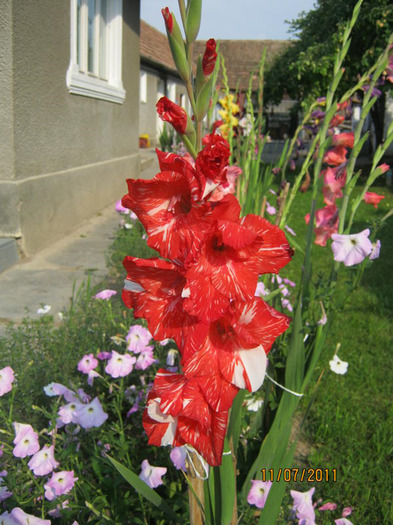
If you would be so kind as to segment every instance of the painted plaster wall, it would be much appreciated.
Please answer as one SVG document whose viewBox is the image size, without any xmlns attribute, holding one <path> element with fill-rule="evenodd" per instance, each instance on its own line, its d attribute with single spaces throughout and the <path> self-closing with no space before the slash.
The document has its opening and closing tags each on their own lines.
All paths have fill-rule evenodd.
<svg viewBox="0 0 393 525">
<path fill-rule="evenodd" d="M 139 169 L 138 137 L 139 101 L 139 0 L 123 0 L 123 85 L 126 91 L 126 98 L 123 105 L 83 96 L 70 94 L 66 85 L 66 74 L 70 59 L 70 0 L 44 0 L 38 3 L 27 0 L 7 0 L 7 10 L 1 10 L 0 21 L 6 28 L 5 37 L 2 30 L 0 45 L 9 72 L 5 91 L 9 100 L 0 102 L 0 117 L 5 115 L 7 123 L 0 128 L 0 144 L 6 141 L 2 148 L 8 148 L 4 157 L 6 164 L 0 183 L 0 210 L 7 208 L 6 202 L 12 202 L 11 208 L 5 211 L 9 219 L 0 222 L 0 236 L 21 236 L 20 245 L 22 252 L 29 255 L 78 226 L 81 222 L 122 196 L 126 190 L 125 179 L 137 176 Z M 8 44 L 8 50 L 3 49 L 3 38 Z M 12 108 L 10 116 L 4 106 Z"/>
</svg>

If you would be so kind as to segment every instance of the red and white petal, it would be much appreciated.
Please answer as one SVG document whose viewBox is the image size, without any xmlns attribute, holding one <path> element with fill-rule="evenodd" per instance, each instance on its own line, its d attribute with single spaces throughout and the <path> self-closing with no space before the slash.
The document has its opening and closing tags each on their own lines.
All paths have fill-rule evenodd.
<svg viewBox="0 0 393 525">
<path fill-rule="evenodd" d="M 245 388 L 252 392 L 258 390 L 262 384 L 265 376 L 267 364 L 267 358 L 262 346 L 253 349 L 236 351 L 234 357 L 234 364 L 232 367 L 232 375 L 231 382 L 239 388 Z M 229 372 L 230 368 L 226 370 Z"/>
</svg>

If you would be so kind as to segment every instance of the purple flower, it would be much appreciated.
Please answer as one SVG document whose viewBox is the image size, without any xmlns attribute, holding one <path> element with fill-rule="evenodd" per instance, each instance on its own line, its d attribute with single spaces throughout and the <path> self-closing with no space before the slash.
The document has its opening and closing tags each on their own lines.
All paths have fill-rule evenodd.
<svg viewBox="0 0 393 525">
<path fill-rule="evenodd" d="M 6 366 L 6 367 L 0 370 L 0 397 L 9 392 L 12 390 L 12 384 L 14 380 L 14 373 L 13 369 L 9 366 Z"/>
<path fill-rule="evenodd" d="M 150 465 L 147 459 L 142 462 L 141 467 L 142 469 L 139 478 L 152 488 L 155 488 L 163 484 L 162 477 L 167 473 L 167 468 L 161 467 L 155 467 Z"/>
<path fill-rule="evenodd" d="M 103 361 L 110 358 L 111 356 L 111 352 L 110 352 L 103 351 L 98 353 L 97 358 L 102 361 Z"/>
<path fill-rule="evenodd" d="M 268 295 L 270 292 L 265 286 L 263 282 L 258 282 L 257 285 L 255 293 L 255 297 L 256 296 L 260 297 Z"/>
<path fill-rule="evenodd" d="M 13 450 L 13 454 L 15 457 L 24 458 L 27 456 L 30 456 L 36 453 L 40 448 L 38 440 L 38 435 L 33 429 L 31 425 L 18 423 L 13 423 L 15 431 L 15 438 L 13 442 L 16 445 Z"/>
<path fill-rule="evenodd" d="M 249 492 L 247 497 L 247 501 L 250 505 L 254 505 L 258 508 L 262 509 L 265 505 L 272 483 L 273 482 L 269 481 L 265 482 L 260 480 L 251 480 L 252 486 Z"/>
<path fill-rule="evenodd" d="M 113 378 L 124 377 L 132 372 L 134 363 L 136 362 L 136 358 L 127 354 L 126 355 L 122 355 L 113 350 L 110 358 L 105 368 L 105 372 L 113 377 Z"/>
<path fill-rule="evenodd" d="M 117 294 L 118 293 L 114 290 L 106 289 L 98 293 L 93 297 L 96 299 L 109 300 L 112 296 Z"/>
<path fill-rule="evenodd" d="M 60 407 L 58 413 L 59 417 L 57 421 L 57 426 L 60 427 L 70 423 L 79 424 L 77 414 L 79 409 L 84 406 L 80 401 L 76 400 Z"/>
<path fill-rule="evenodd" d="M 285 283 L 291 286 L 291 287 L 295 287 L 296 285 L 296 283 L 292 281 L 287 278 L 285 278 L 283 279 L 284 283 Z"/>
<path fill-rule="evenodd" d="M 136 369 L 145 370 L 155 362 L 154 356 L 153 355 L 153 351 L 154 347 L 152 346 L 146 346 L 140 353 L 136 361 L 135 366 Z"/>
<path fill-rule="evenodd" d="M 182 470 L 186 473 L 186 465 L 185 461 L 187 454 L 185 446 L 181 446 L 179 447 L 175 447 L 171 450 L 170 454 L 170 458 L 172 462 L 177 470 Z"/>
<path fill-rule="evenodd" d="M 34 475 L 39 476 L 44 476 L 48 474 L 58 467 L 59 463 L 55 460 L 54 455 L 54 447 L 53 445 L 49 447 L 46 444 L 42 449 L 33 455 L 28 464 L 28 467 L 33 471 Z"/>
<path fill-rule="evenodd" d="M 44 387 L 44 391 L 45 393 L 48 397 L 59 396 L 63 395 L 65 399 L 69 402 L 75 399 L 77 394 L 65 386 L 59 383 L 53 382 L 51 383 Z"/>
<path fill-rule="evenodd" d="M 292 312 L 293 310 L 293 308 L 289 300 L 284 298 L 281 298 L 281 303 L 283 307 L 284 308 L 288 309 L 288 311 Z"/>
<path fill-rule="evenodd" d="M 300 520 L 309 520 L 311 524 L 315 522 L 315 513 L 312 501 L 312 496 L 315 490 L 315 486 L 307 492 L 303 493 L 293 490 L 290 491 L 291 495 L 293 499 L 293 509 L 296 513 L 296 517 Z"/>
<path fill-rule="evenodd" d="M 372 245 L 372 250 L 369 256 L 369 259 L 372 260 L 379 258 L 381 246 L 381 242 L 382 241 L 378 240 Z"/>
<path fill-rule="evenodd" d="M 90 354 L 83 355 L 83 357 L 78 363 L 77 369 L 81 372 L 87 374 L 98 366 L 98 361 L 91 352 Z"/>
<path fill-rule="evenodd" d="M 273 206 L 268 202 L 267 203 L 266 210 L 269 215 L 275 215 L 277 212 L 276 208 Z"/>
<path fill-rule="evenodd" d="M 109 415 L 103 411 L 102 406 L 100 402 L 97 397 L 90 403 L 85 405 L 80 405 L 76 412 L 76 419 L 79 425 L 85 429 L 93 427 L 99 427 L 105 422 Z"/>
<path fill-rule="evenodd" d="M 8 487 L 4 486 L 0 486 L 0 503 L 4 501 L 13 495 L 13 493 L 8 490 Z"/>
<path fill-rule="evenodd" d="M 45 498 L 50 501 L 54 500 L 57 497 L 67 493 L 73 488 L 75 483 L 78 479 L 74 477 L 74 471 L 61 471 L 60 472 L 54 473 L 49 481 L 44 485 L 45 491 Z"/>
<path fill-rule="evenodd" d="M 148 344 L 152 338 L 151 334 L 147 329 L 139 325 L 135 325 L 130 327 L 129 331 L 126 337 L 126 340 L 128 343 L 127 349 L 135 353 L 140 353 Z"/>
<path fill-rule="evenodd" d="M 120 213 L 127 214 L 131 211 L 123 206 L 122 205 L 121 200 L 118 200 L 115 205 L 115 210 Z"/>
<path fill-rule="evenodd" d="M 331 238 L 333 241 L 331 246 L 334 254 L 334 261 L 344 262 L 344 266 L 352 266 L 361 263 L 364 259 L 366 257 L 372 253 L 373 246 L 368 237 L 370 233 L 370 229 L 366 229 L 357 234 L 348 235 L 332 234 Z"/>
<path fill-rule="evenodd" d="M 335 522 L 336 525 L 353 525 L 352 522 L 344 517 L 342 518 L 336 519 Z"/>
<path fill-rule="evenodd" d="M 50 520 L 41 519 L 34 516 L 25 513 L 21 508 L 17 507 L 12 510 L 10 514 L 6 512 L 0 515 L 0 519 L 4 519 L 4 521 L 0 521 L 1 524 L 8 525 L 51 525 Z"/>
<path fill-rule="evenodd" d="M 296 234 L 292 228 L 291 228 L 287 225 L 284 226 L 284 227 L 288 232 L 294 236 L 296 236 Z"/>
<path fill-rule="evenodd" d="M 102 377 L 99 373 L 94 370 L 90 370 L 87 375 L 88 375 L 88 377 L 87 382 L 89 386 L 92 386 L 93 384 L 94 379 L 98 377 Z"/>
</svg>

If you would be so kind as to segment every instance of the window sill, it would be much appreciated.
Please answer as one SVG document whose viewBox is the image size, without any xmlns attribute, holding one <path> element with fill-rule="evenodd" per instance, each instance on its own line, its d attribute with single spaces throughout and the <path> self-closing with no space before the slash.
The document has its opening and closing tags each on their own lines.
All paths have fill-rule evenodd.
<svg viewBox="0 0 393 525">
<path fill-rule="evenodd" d="M 118 86 L 112 85 L 108 82 L 82 73 L 74 68 L 70 68 L 67 74 L 67 86 L 70 93 L 89 97 L 116 103 L 121 104 L 124 102 L 126 93 L 122 85 Z"/>
</svg>

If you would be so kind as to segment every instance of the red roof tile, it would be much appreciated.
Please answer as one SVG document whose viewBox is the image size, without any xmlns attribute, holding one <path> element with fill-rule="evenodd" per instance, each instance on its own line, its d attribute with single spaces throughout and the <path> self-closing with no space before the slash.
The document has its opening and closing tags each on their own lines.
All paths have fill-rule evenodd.
<svg viewBox="0 0 393 525">
<path fill-rule="evenodd" d="M 165 35 L 142 20 L 140 21 L 140 52 L 141 60 L 144 60 L 155 65 L 171 71 L 171 72 L 176 73 L 176 68 L 172 56 L 166 35 Z M 164 20 L 163 22 L 163 28 L 164 26 Z"/>
</svg>

